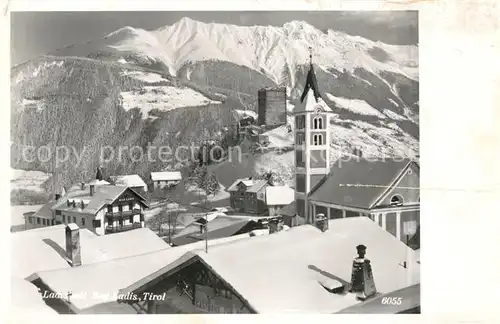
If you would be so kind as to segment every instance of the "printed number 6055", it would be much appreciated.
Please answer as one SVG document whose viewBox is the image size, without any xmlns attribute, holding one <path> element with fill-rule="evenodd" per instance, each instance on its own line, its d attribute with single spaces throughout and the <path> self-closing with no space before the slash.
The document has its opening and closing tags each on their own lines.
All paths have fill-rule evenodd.
<svg viewBox="0 0 500 324">
<path fill-rule="evenodd" d="M 383 299 L 382 297 L 381 303 L 384 305 L 401 305 L 402 301 L 402 297 L 384 297 Z"/>
</svg>

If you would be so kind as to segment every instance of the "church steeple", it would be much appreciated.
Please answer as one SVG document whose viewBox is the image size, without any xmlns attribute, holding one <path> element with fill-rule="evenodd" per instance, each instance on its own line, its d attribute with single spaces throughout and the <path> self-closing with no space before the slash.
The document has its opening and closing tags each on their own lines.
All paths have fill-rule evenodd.
<svg viewBox="0 0 500 324">
<path fill-rule="evenodd" d="M 314 96 L 317 102 L 320 97 L 321 99 L 321 96 L 319 92 L 319 88 L 317 83 L 317 79 L 314 70 L 312 58 L 312 47 L 309 47 L 310 56 L 309 54 L 310 61 L 310 65 L 308 73 L 306 79 L 306 84 L 305 84 L 303 92 L 301 96 L 301 101 L 302 103 L 305 99 L 309 90 L 312 89 L 313 91 Z"/>
</svg>

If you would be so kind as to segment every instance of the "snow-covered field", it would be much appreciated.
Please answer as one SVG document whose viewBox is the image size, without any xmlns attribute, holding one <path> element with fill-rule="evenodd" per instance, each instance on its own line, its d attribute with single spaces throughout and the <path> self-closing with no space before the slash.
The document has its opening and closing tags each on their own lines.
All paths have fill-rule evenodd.
<svg viewBox="0 0 500 324">
<path fill-rule="evenodd" d="M 213 101 L 199 93 L 189 88 L 178 88 L 171 86 L 147 86 L 143 88 L 144 89 L 125 92 L 121 92 L 122 100 L 122 105 L 125 110 L 139 108 L 142 113 L 143 118 L 146 119 L 149 117 L 149 112 L 153 110 L 167 111 L 179 108 L 202 106 L 209 104 L 220 104 L 220 101 Z"/>
<path fill-rule="evenodd" d="M 50 177 L 50 174 L 45 173 L 40 171 L 28 171 L 15 169 L 11 169 L 11 190 L 21 189 L 39 192 L 43 192 L 42 184 Z"/>
<path fill-rule="evenodd" d="M 350 99 L 336 97 L 329 93 L 325 95 L 339 107 L 361 115 L 368 115 L 375 116 L 382 119 L 386 118 L 386 116 L 370 105 L 364 100 Z"/>
</svg>

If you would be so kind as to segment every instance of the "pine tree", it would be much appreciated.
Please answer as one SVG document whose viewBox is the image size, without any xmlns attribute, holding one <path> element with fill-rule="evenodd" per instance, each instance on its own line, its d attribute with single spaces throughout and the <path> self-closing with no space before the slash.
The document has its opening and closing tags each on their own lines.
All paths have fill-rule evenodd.
<svg viewBox="0 0 500 324">
<path fill-rule="evenodd" d="M 97 167 L 96 179 L 100 181 L 104 180 L 103 179 L 103 177 L 102 172 L 100 166 L 98 169 Z"/>
</svg>

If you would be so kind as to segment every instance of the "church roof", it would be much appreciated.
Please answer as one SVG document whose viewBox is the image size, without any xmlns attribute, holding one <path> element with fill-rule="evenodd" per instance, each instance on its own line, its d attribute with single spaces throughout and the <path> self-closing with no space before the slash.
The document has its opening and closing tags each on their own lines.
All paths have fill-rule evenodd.
<svg viewBox="0 0 500 324">
<path fill-rule="evenodd" d="M 309 198 L 312 201 L 337 204 L 338 205 L 369 209 L 374 202 L 387 188 L 403 170 L 411 160 L 405 159 L 401 161 L 396 161 L 392 159 L 386 159 L 379 161 L 375 161 L 364 159 L 351 159 L 353 160 L 341 162 L 341 165 L 335 165 L 329 175 L 324 178 L 316 187 L 312 189 Z"/>
</svg>

